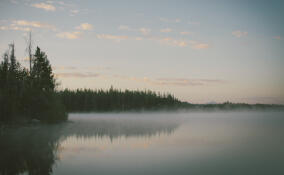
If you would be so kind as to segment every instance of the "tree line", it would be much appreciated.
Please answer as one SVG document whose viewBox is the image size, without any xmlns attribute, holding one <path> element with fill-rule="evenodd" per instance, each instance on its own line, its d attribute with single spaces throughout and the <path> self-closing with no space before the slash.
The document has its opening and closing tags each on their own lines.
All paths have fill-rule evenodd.
<svg viewBox="0 0 284 175">
<path fill-rule="evenodd" d="M 154 92 L 149 90 L 141 91 L 136 90 L 132 91 L 128 90 L 122 91 L 112 87 L 108 90 L 100 90 L 82 89 L 72 90 L 66 89 L 62 91 L 57 92 L 58 96 L 68 112 L 80 112 L 85 111 L 89 112 L 94 111 L 98 112 L 111 111 L 127 111 L 146 110 L 169 109 L 173 109 L 179 106 L 181 102 L 172 95 L 170 94 L 162 94 Z"/>
</svg>

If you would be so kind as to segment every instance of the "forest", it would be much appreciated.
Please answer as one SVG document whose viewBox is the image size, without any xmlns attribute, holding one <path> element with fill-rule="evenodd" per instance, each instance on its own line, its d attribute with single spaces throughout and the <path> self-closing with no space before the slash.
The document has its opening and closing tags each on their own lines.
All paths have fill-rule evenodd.
<svg viewBox="0 0 284 175">
<path fill-rule="evenodd" d="M 137 111 L 148 110 L 175 109 L 180 106 L 181 102 L 172 95 L 170 94 L 162 94 L 151 91 L 150 90 L 146 91 L 132 91 L 128 90 L 122 91 L 112 87 L 108 90 L 98 90 L 84 89 L 70 90 L 66 89 L 62 91 L 58 91 L 57 94 L 66 108 L 67 112 L 90 112 L 94 111 L 98 112 L 113 111 Z"/>
<path fill-rule="evenodd" d="M 201 110 L 207 110 L 211 111 L 218 110 L 282 110 L 284 109 L 283 105 L 256 104 L 234 103 L 227 102 L 219 104 L 193 104 L 186 102 L 182 102 L 170 94 L 164 94 L 158 93 L 148 90 L 142 91 L 134 90 L 119 90 L 112 87 L 108 90 L 77 89 L 73 90 L 68 89 L 62 90 L 56 90 L 59 84 L 55 78 L 51 65 L 45 53 L 38 46 L 33 54 L 29 51 L 30 68 L 26 68 L 17 61 L 15 54 L 15 44 L 10 44 L 8 50 L 3 54 L 3 58 L 0 64 L 0 121 L 25 121 L 36 120 L 50 123 L 64 121 L 68 120 L 68 112 L 83 112 L 136 111 L 175 110 L 190 110 L 194 111 Z"/>
</svg>

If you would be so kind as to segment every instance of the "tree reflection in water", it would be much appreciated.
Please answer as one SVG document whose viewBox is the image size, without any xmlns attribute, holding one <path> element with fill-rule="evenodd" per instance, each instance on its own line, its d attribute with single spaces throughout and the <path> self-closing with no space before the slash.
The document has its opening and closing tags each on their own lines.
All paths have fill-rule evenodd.
<svg viewBox="0 0 284 175">
<path fill-rule="evenodd" d="M 120 137 L 150 137 L 162 134 L 170 134 L 179 126 L 178 122 L 170 121 L 164 121 L 160 119 L 142 119 L 120 118 L 95 118 L 91 119 L 79 119 L 65 123 L 50 125 L 38 124 L 22 127 L 12 127 L 2 126 L 0 130 L 0 175 L 7 175 L 25 174 L 36 175 L 48 175 L 53 173 L 53 167 L 59 159 L 58 155 L 60 143 L 68 137 L 72 136 L 85 138 L 88 137 L 109 137 L 111 140 Z"/>
</svg>

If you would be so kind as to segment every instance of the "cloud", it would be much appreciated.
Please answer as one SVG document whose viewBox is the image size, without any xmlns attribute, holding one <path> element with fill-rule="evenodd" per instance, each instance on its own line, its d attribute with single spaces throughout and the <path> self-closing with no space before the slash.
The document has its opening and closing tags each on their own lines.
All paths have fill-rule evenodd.
<svg viewBox="0 0 284 175">
<path fill-rule="evenodd" d="M 105 70 L 110 70 L 111 68 L 112 67 L 104 66 L 83 66 L 81 67 L 77 66 L 79 67 L 73 66 L 53 66 L 53 68 L 52 66 L 53 70 L 58 71 L 62 71 L 62 70 L 66 71 L 79 70 L 87 71 L 86 70 L 90 71 L 97 70 L 95 71 L 102 70 L 100 71 Z"/>
<path fill-rule="evenodd" d="M 81 67 L 81 69 L 86 70 L 86 69 L 91 70 L 109 70 L 112 68 L 108 66 L 84 66 L 86 67 Z"/>
<path fill-rule="evenodd" d="M 273 39 L 280 40 L 284 39 L 280 36 L 274 36 Z"/>
<path fill-rule="evenodd" d="M 80 11 L 76 9 L 72 9 L 71 11 L 70 9 L 70 14 L 71 12 L 70 16 L 74 16 L 80 12 Z"/>
<path fill-rule="evenodd" d="M 209 48 L 209 44 L 203 43 L 194 43 L 194 45 L 193 43 L 191 47 L 194 49 L 200 50 L 198 49 L 204 49 Z"/>
<path fill-rule="evenodd" d="M 43 23 L 36 21 L 32 21 L 20 20 L 16 20 L 12 22 L 11 26 L 25 26 L 37 28 L 43 28 L 50 29 L 55 31 L 56 29 L 56 27 L 52 25 L 44 23 Z"/>
<path fill-rule="evenodd" d="M 146 28 L 140 28 L 139 30 L 143 35 L 147 35 L 150 34 L 151 30 L 152 29 Z"/>
<path fill-rule="evenodd" d="M 31 31 L 31 28 L 27 27 L 23 27 L 13 26 L 0 26 L 0 30 L 8 30 L 23 31 L 27 31 L 25 32 L 30 31 Z"/>
<path fill-rule="evenodd" d="M 118 75 L 113 75 L 114 78 L 118 78 L 123 79 L 135 81 L 147 83 L 155 85 L 164 86 L 200 86 L 211 85 L 222 84 L 226 83 L 226 81 L 217 79 L 196 79 L 178 78 L 161 78 L 153 79 L 146 77 L 140 78 L 142 77 L 133 77 Z"/>
<path fill-rule="evenodd" d="M 71 39 L 78 39 L 80 37 L 81 33 L 82 32 L 75 31 L 77 32 L 62 32 L 55 35 L 60 38 Z"/>
<path fill-rule="evenodd" d="M 149 39 L 157 41 L 160 43 L 169 45 L 179 47 L 185 47 L 189 46 L 193 49 L 198 49 L 196 50 L 203 49 L 209 48 L 209 44 L 205 43 L 201 43 L 196 41 L 191 40 L 177 39 L 169 37 L 163 38 L 154 38 L 154 37 Z"/>
<path fill-rule="evenodd" d="M 80 24 L 80 26 L 77 26 L 76 29 L 81 30 L 93 30 L 93 26 L 91 24 L 87 23 L 84 23 Z"/>
<path fill-rule="evenodd" d="M 128 36 L 118 35 L 103 34 L 98 34 L 97 37 L 99 39 L 103 39 L 114 40 L 120 42 L 122 40 L 128 39 Z"/>
<path fill-rule="evenodd" d="M 131 31 L 132 30 L 129 26 L 125 25 L 121 25 L 117 28 L 120 30 Z"/>
<path fill-rule="evenodd" d="M 166 44 L 174 46 L 185 47 L 188 45 L 188 42 L 184 40 L 172 39 L 174 38 L 166 37 L 168 38 L 164 38 L 157 40 L 161 43 Z"/>
<path fill-rule="evenodd" d="M 55 31 L 57 30 L 55 26 L 48 24 L 36 21 L 17 20 L 16 20 L 10 22 L 7 22 L 11 24 L 8 24 L 0 26 L 0 30 L 8 30 L 13 31 L 11 30 L 18 31 L 32 31 L 33 28 L 40 28 L 47 29 Z"/>
<path fill-rule="evenodd" d="M 174 19 L 163 18 L 159 18 L 160 21 L 168 23 L 177 23 L 181 22 L 181 19 L 178 18 Z"/>
<path fill-rule="evenodd" d="M 48 11 L 55 11 L 56 9 L 56 7 L 50 4 L 42 3 L 38 3 L 30 5 L 33 7 L 42 9 Z"/>
<path fill-rule="evenodd" d="M 65 5 L 66 7 L 67 4 L 66 3 L 62 1 L 58 1 L 57 3 L 64 6 Z"/>
<path fill-rule="evenodd" d="M 135 40 L 140 41 L 144 39 L 141 37 L 135 37 Z"/>
<path fill-rule="evenodd" d="M 239 38 L 247 35 L 249 33 L 245 31 L 235 30 L 237 31 L 233 31 L 232 34 L 233 36 L 234 34 L 234 36 Z"/>
<path fill-rule="evenodd" d="M 176 78 L 158 78 L 160 79 L 151 80 L 147 79 L 148 82 L 159 85 L 166 85 L 183 86 L 201 86 L 213 84 L 218 84 L 223 83 L 226 81 L 215 79 L 194 79 Z"/>
<path fill-rule="evenodd" d="M 168 33 L 172 31 L 172 29 L 170 28 L 164 28 L 166 29 L 161 29 L 160 32 L 164 33 Z"/>
<path fill-rule="evenodd" d="M 75 72 L 71 73 L 58 73 L 54 74 L 58 77 L 69 78 L 94 78 L 100 76 L 100 74 L 94 73 L 82 73 Z"/>
<path fill-rule="evenodd" d="M 193 32 L 185 31 L 180 32 L 181 35 L 189 35 L 193 34 Z"/>
<path fill-rule="evenodd" d="M 100 39 L 106 39 L 118 41 L 129 39 L 138 41 L 145 40 L 153 41 L 158 42 L 162 44 L 166 44 L 171 46 L 180 47 L 186 47 L 190 46 L 193 49 L 197 49 L 197 50 L 209 48 L 209 44 L 196 41 L 189 40 L 183 39 L 179 39 L 168 37 L 163 37 L 165 38 L 160 37 L 150 36 L 148 35 L 150 31 L 152 30 L 144 28 L 143 28 L 137 29 L 139 30 L 132 29 L 131 30 L 143 32 L 141 33 L 148 36 L 141 37 L 137 36 L 135 36 L 131 37 L 123 35 L 119 35 L 101 34 L 97 34 L 97 38 Z M 127 26 L 122 25 L 117 29 L 124 30 L 129 30 L 130 28 Z M 166 28 L 164 32 L 168 32 L 172 29 L 168 29 Z M 181 33 L 183 34 L 187 34 L 191 32 L 185 32 L 187 33 Z"/>
</svg>

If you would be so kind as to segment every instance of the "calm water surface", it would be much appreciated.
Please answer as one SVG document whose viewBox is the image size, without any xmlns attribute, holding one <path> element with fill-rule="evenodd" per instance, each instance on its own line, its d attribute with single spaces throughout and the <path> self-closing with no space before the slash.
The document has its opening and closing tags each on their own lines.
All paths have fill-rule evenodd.
<svg viewBox="0 0 284 175">
<path fill-rule="evenodd" d="M 69 114 L 69 122 L 61 124 L 51 125 L 34 124 L 30 126 L 1 128 L 0 133 L 0 174 L 58 174 L 62 175 L 79 174 L 83 175 L 104 174 L 187 174 L 207 175 L 218 174 L 284 174 L 284 112 L 223 112 L 199 113 L 166 113 L 88 114 Z"/>
</svg>

